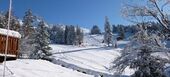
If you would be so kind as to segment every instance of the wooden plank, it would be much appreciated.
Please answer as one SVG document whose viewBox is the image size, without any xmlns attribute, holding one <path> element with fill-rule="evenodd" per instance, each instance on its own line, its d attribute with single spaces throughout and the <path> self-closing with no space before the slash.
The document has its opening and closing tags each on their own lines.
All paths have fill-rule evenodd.
<svg viewBox="0 0 170 77">
<path fill-rule="evenodd" d="M 9 36 L 8 43 L 8 51 L 7 56 L 13 57 L 17 57 L 19 49 L 19 38 Z M 6 40 L 6 36 L 5 35 L 1 35 L 0 33 L 0 55 L 1 57 L 4 56 L 5 52 Z"/>
</svg>

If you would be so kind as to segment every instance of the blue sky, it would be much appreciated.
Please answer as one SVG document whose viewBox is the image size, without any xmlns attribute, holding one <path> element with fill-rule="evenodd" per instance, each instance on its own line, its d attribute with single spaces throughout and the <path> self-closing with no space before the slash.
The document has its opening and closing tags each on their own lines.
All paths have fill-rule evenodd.
<svg viewBox="0 0 170 77">
<path fill-rule="evenodd" d="M 128 24 L 130 23 L 121 17 L 121 13 L 120 11 L 124 0 L 13 0 L 13 6 L 14 14 L 20 18 L 21 18 L 24 16 L 24 12 L 28 9 L 32 9 L 33 13 L 36 15 L 43 17 L 48 23 L 53 24 L 66 24 L 79 25 L 86 28 L 91 28 L 93 24 L 94 25 L 97 25 L 101 27 L 99 28 L 103 28 L 104 22 L 104 17 L 107 15 L 111 24 Z M 8 4 L 9 0 L 0 0 L 0 10 L 2 11 L 6 11 L 8 7 Z"/>
</svg>

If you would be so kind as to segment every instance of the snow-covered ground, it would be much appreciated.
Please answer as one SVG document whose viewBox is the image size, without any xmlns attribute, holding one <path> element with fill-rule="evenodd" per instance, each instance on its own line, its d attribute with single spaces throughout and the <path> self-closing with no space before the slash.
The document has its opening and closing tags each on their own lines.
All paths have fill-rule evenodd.
<svg viewBox="0 0 170 77">
<path fill-rule="evenodd" d="M 84 36 L 84 40 L 82 41 L 84 41 L 84 45 L 87 46 L 103 46 L 105 44 L 101 42 L 103 42 L 103 35 L 88 35 L 88 34 Z"/>
<path fill-rule="evenodd" d="M 73 46 L 57 45 L 51 45 L 52 49 L 53 48 L 52 52 L 56 53 L 53 56 L 57 59 L 59 59 L 66 62 L 79 66 L 83 68 L 89 69 L 102 72 L 105 73 L 109 73 L 108 70 L 109 67 L 111 62 L 118 56 L 121 55 L 117 52 L 119 51 L 118 49 L 114 49 L 105 47 L 97 47 L 95 46 L 91 47 L 93 46 L 87 47 L 77 47 Z"/>
<path fill-rule="evenodd" d="M 4 77 L 94 77 L 91 75 L 89 75 L 78 72 L 77 71 L 66 68 L 60 66 L 47 61 L 41 60 L 31 60 L 21 59 L 23 60 L 9 61 L 7 63 L 7 67 L 8 67 L 6 71 L 6 76 Z M 3 66 L 4 65 L 0 64 L 0 77 L 2 77 L 3 73 Z"/>
<path fill-rule="evenodd" d="M 53 58 L 55 58 L 57 63 L 55 64 L 60 64 L 69 68 L 74 69 L 81 69 L 85 72 L 89 74 L 96 75 L 96 72 L 103 75 L 104 74 L 113 75 L 113 71 L 110 71 L 109 69 L 112 63 L 116 58 L 116 57 L 120 56 L 120 52 L 119 51 L 123 49 L 119 48 L 116 48 L 116 49 L 112 47 L 105 47 L 103 43 L 102 44 L 103 38 L 103 36 L 101 35 L 88 35 L 84 36 L 84 45 L 82 46 L 63 45 L 54 45 L 56 44 L 50 45 L 52 48 L 51 52 L 54 53 Z M 122 44 L 126 44 L 129 42 L 125 41 L 121 41 L 117 43 L 120 45 Z M 123 74 L 128 75 L 132 73 L 131 71 L 128 71 Z M 61 61 L 63 62 L 58 62 Z M 74 68 L 75 67 L 77 68 Z M 92 73 L 93 72 L 95 73 Z"/>
</svg>

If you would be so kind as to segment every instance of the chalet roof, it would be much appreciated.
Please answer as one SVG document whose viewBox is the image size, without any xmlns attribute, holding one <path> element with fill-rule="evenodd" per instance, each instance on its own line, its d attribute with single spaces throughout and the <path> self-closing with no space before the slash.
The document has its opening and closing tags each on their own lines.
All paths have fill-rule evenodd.
<svg viewBox="0 0 170 77">
<path fill-rule="evenodd" d="M 12 37 L 21 38 L 21 34 L 19 32 L 11 30 L 10 31 L 9 29 L 8 35 Z M 8 31 L 7 29 L 0 28 L 0 34 L 5 35 L 7 35 L 7 31 Z"/>
</svg>

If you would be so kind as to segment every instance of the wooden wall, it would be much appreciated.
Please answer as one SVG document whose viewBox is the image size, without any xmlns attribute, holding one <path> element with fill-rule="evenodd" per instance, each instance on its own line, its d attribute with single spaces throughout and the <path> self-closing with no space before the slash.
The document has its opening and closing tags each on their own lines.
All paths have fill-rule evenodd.
<svg viewBox="0 0 170 77">
<path fill-rule="evenodd" d="M 7 54 L 10 55 L 16 55 L 17 56 L 18 55 L 19 45 L 18 47 L 19 43 L 19 39 L 14 37 L 9 36 L 8 43 L 8 50 Z M 4 35 L 0 35 L 0 54 L 5 54 L 6 38 L 6 36 Z"/>
</svg>

